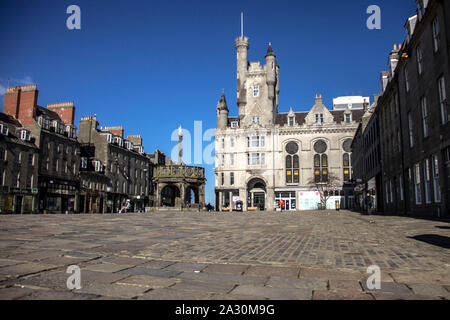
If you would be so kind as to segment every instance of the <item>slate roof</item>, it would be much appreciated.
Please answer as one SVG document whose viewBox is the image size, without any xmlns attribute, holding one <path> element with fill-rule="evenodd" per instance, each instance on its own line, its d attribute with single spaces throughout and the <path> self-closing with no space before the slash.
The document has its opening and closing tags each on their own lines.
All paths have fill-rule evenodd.
<svg viewBox="0 0 450 320">
<path fill-rule="evenodd" d="M 58 114 L 55 112 L 43 107 L 37 106 L 36 112 L 36 116 L 38 117 L 42 115 L 48 116 L 47 117 L 51 120 L 55 120 L 62 121 Z"/>
<path fill-rule="evenodd" d="M 8 143 L 12 143 L 22 145 L 30 148 L 37 149 L 37 146 L 31 141 L 35 141 L 33 139 L 33 137 L 30 142 L 26 141 L 23 141 L 20 137 L 17 128 L 22 128 L 21 124 L 18 120 L 11 116 L 0 112 L 0 122 L 1 122 L 9 128 L 8 135 L 9 136 L 5 136 L 2 134 L 0 134 L 0 139 L 4 140 Z"/>
</svg>

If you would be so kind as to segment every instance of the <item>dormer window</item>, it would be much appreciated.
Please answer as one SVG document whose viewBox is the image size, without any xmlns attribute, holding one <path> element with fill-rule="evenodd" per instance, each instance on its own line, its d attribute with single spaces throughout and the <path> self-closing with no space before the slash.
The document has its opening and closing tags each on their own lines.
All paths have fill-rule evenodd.
<svg viewBox="0 0 450 320">
<path fill-rule="evenodd" d="M 144 153 L 144 149 L 143 146 L 136 146 L 138 147 L 134 147 L 134 148 L 138 153 L 142 155 Z"/>
<path fill-rule="evenodd" d="M 71 138 L 76 138 L 76 127 L 75 127 L 72 125 L 67 125 L 66 128 L 66 132 L 68 137 Z"/>
<path fill-rule="evenodd" d="M 121 147 L 123 146 L 123 142 L 121 137 L 114 137 L 113 142 L 114 143 Z"/>
<path fill-rule="evenodd" d="M 260 118 L 258 117 L 252 117 L 252 123 L 256 124 L 260 124 Z"/>
<path fill-rule="evenodd" d="M 258 97 L 259 95 L 259 85 L 254 85 L 253 88 L 253 97 Z"/>
<path fill-rule="evenodd" d="M 86 157 L 82 157 L 81 160 L 81 168 L 83 169 L 87 169 L 87 159 Z"/>
<path fill-rule="evenodd" d="M 20 132 L 20 136 L 21 140 L 25 141 L 29 141 L 30 139 L 30 132 L 26 130 L 21 130 Z"/>
<path fill-rule="evenodd" d="M 113 141 L 113 135 L 110 133 L 106 133 L 108 134 L 103 134 L 101 135 L 105 136 L 108 143 L 112 143 Z"/>
<path fill-rule="evenodd" d="M 41 115 L 38 119 L 38 123 L 43 129 L 48 130 L 49 130 L 50 126 L 50 122 L 46 117 L 42 116 Z"/>
<path fill-rule="evenodd" d="M 292 117 L 288 117 L 288 125 L 289 127 L 293 127 L 294 125 L 294 119 L 295 121 L 294 117 L 290 116 Z"/>
<path fill-rule="evenodd" d="M 94 162 L 95 172 L 102 172 L 103 170 L 103 166 L 101 162 L 97 160 L 95 161 Z"/>
<path fill-rule="evenodd" d="M 345 114 L 345 123 L 351 123 L 351 114 Z"/>
<path fill-rule="evenodd" d="M 133 144 L 131 142 L 127 141 L 125 142 L 125 146 L 128 150 L 132 150 L 133 148 Z"/>
<path fill-rule="evenodd" d="M 231 128 L 235 129 L 239 127 L 239 122 L 237 121 L 232 121 L 231 124 Z"/>
<path fill-rule="evenodd" d="M 9 131 L 9 129 L 6 125 L 2 123 L 1 125 L 0 123 L 0 133 L 3 135 L 7 136 Z"/>
</svg>

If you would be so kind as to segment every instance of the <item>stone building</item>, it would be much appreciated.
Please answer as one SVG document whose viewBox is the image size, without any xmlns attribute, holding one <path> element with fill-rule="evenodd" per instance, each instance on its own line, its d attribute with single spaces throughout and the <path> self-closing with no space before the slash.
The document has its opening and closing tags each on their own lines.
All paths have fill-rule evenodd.
<svg viewBox="0 0 450 320">
<path fill-rule="evenodd" d="M 12 88 L 8 88 L 4 98 L 4 113 L 17 119 L 25 129 L 29 131 L 35 145 L 39 150 L 38 170 L 39 212 L 69 213 L 78 211 L 79 169 L 79 147 L 74 120 L 75 108 L 73 102 L 48 105 L 46 109 L 38 105 L 38 92 L 36 84 Z"/>
<path fill-rule="evenodd" d="M 101 184 L 104 189 L 96 191 L 103 193 L 99 197 L 99 204 L 97 207 L 103 210 L 103 212 L 118 212 L 125 204 L 128 199 L 132 204 L 132 210 L 143 210 L 149 204 L 149 200 L 151 167 L 143 148 L 141 136 L 130 136 L 124 139 L 124 129 L 121 127 L 100 127 L 95 115 L 81 118 L 79 125 L 79 140 L 87 155 L 82 160 L 82 165 L 83 177 L 87 178 L 86 172 L 90 172 L 88 183 Z M 103 175 L 107 178 L 107 185 L 98 181 L 99 175 Z M 106 181 L 102 176 L 102 181 Z M 83 195 L 87 198 L 88 194 Z"/>
<path fill-rule="evenodd" d="M 38 191 L 37 187 L 38 183 L 38 175 L 39 151 L 34 144 L 34 138 L 31 137 L 30 131 L 22 127 L 21 123 L 13 117 L 4 113 L 0 113 L 0 213 L 36 213 L 38 210 Z"/>
<path fill-rule="evenodd" d="M 395 46 L 389 57 L 389 69 L 376 110 L 380 127 L 383 198 L 383 211 L 391 213 L 439 217 L 448 216 L 450 209 L 450 118 L 448 96 L 450 89 L 450 58 L 449 54 L 450 38 L 450 5 L 449 1 L 429 0 L 417 0 L 418 6 L 417 14 L 409 18 L 405 25 L 407 35 L 403 45 Z"/>
<path fill-rule="evenodd" d="M 353 106 L 350 98 L 339 99 L 348 103 L 343 108 L 341 103 L 331 111 L 323 104 L 322 96 L 316 95 L 314 106 L 309 112 L 294 112 L 291 107 L 290 113 L 278 113 L 278 104 L 280 68 L 270 43 L 266 54 L 264 67 L 260 62 L 248 62 L 249 39 L 242 36 L 235 40 L 237 55 L 237 94 L 238 116 L 231 117 L 224 93 L 217 106 L 217 128 L 215 132 L 215 151 L 216 155 L 215 172 L 216 209 L 235 208 L 237 201 L 244 202 L 244 209 L 272 210 L 283 200 L 288 210 L 316 209 L 320 200 L 319 193 L 313 190 L 312 185 L 315 181 L 322 181 L 327 184 L 334 176 L 337 180 L 339 187 L 332 191 L 333 196 L 326 205 L 334 207 L 336 199 L 344 207 L 353 207 L 353 192 L 351 154 L 351 142 L 365 109 L 357 103 Z M 364 101 L 364 97 L 357 97 L 357 101 Z"/>
<path fill-rule="evenodd" d="M 354 173 L 353 178 L 355 182 L 355 210 L 368 210 L 364 200 L 369 192 L 375 200 L 372 207 L 375 211 L 382 206 L 383 199 L 381 175 L 381 166 L 380 162 L 381 158 L 380 149 L 380 133 L 378 117 L 375 111 L 377 105 L 377 101 L 379 96 L 375 96 L 374 103 L 366 112 L 362 118 L 354 137 L 352 145 L 352 162 Z"/>
</svg>

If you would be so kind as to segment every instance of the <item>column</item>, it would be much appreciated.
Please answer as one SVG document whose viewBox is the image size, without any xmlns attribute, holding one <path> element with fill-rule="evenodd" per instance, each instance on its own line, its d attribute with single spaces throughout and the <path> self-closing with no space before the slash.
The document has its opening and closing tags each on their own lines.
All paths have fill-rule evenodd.
<svg viewBox="0 0 450 320">
<path fill-rule="evenodd" d="M 242 200 L 243 206 L 243 211 L 248 211 L 247 204 L 247 193 L 246 189 L 239 189 L 239 197 L 241 202 Z"/>
<path fill-rule="evenodd" d="M 274 192 L 274 188 L 267 188 L 266 195 L 266 209 L 269 211 L 273 211 L 275 210 L 274 206 L 275 196 Z"/>
<path fill-rule="evenodd" d="M 223 202 L 222 204 L 223 196 L 223 192 L 221 191 L 219 191 L 219 197 L 218 201 L 219 199 L 218 208 L 219 212 L 221 212 L 223 208 Z"/>
</svg>

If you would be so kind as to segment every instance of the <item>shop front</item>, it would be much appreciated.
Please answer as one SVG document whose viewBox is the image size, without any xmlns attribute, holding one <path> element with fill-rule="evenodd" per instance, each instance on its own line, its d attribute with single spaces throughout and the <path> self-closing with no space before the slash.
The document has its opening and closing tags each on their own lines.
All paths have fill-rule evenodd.
<svg viewBox="0 0 450 320">
<path fill-rule="evenodd" d="M 40 183 L 39 208 L 39 212 L 44 213 L 74 213 L 78 211 L 77 201 L 79 184 L 73 181 L 68 181 L 48 180 L 44 179 Z"/>
<path fill-rule="evenodd" d="M 13 213 L 17 214 L 32 213 L 36 212 L 36 202 L 37 189 L 27 189 L 11 188 L 8 193 L 0 193 L 0 213 Z"/>
<path fill-rule="evenodd" d="M 283 191 L 281 190 L 277 191 L 276 189 L 275 194 L 275 208 L 282 211 L 295 211 L 297 210 L 297 206 L 296 191 L 294 190 Z"/>
<path fill-rule="evenodd" d="M 304 190 L 298 192 L 299 196 L 298 205 L 299 203 L 298 209 L 303 211 L 308 210 L 316 210 L 320 207 L 319 206 L 321 200 L 320 197 L 320 193 L 317 191 Z"/>
</svg>

